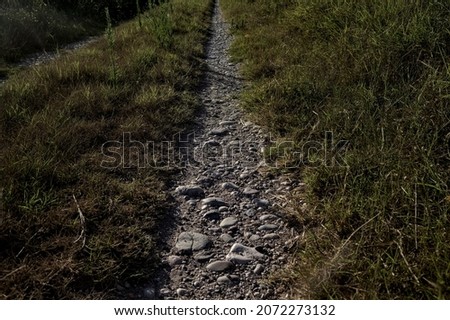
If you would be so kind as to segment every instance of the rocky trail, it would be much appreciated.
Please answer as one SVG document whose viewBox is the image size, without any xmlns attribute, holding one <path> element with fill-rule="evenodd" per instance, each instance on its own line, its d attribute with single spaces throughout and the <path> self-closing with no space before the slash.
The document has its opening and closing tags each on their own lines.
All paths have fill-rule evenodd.
<svg viewBox="0 0 450 320">
<path fill-rule="evenodd" d="M 273 176 L 264 164 L 262 151 L 269 141 L 269 135 L 258 126 L 245 120 L 239 108 L 238 96 L 243 85 L 238 72 L 238 66 L 230 62 L 228 50 L 232 39 L 229 33 L 229 26 L 224 19 L 216 1 L 206 59 L 208 67 L 204 85 L 199 94 L 205 109 L 195 133 L 190 134 L 186 146 L 186 167 L 173 192 L 176 202 L 174 233 L 167 243 L 168 247 L 163 254 L 164 269 L 156 290 L 150 290 L 149 298 L 153 296 L 163 299 L 275 299 L 282 294 L 267 283 L 269 276 L 288 262 L 288 247 L 295 234 L 283 217 L 283 208 L 286 204 L 285 194 L 293 188 L 298 187 L 299 183 L 282 176 Z"/>
</svg>

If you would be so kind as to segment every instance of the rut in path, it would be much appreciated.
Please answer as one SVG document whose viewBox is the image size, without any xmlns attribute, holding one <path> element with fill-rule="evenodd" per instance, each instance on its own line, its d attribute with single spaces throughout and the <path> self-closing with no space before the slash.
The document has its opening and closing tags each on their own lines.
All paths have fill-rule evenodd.
<svg viewBox="0 0 450 320">
<path fill-rule="evenodd" d="M 164 253 L 167 281 L 159 285 L 159 297 L 169 299 L 275 299 L 282 293 L 265 281 L 271 273 L 279 271 L 288 261 L 287 244 L 295 235 L 283 219 L 282 208 L 286 201 L 284 195 L 299 184 L 284 177 L 273 177 L 262 159 L 262 150 L 269 141 L 269 136 L 259 127 L 243 119 L 243 115 L 239 108 L 238 96 L 243 84 L 239 77 L 238 66 L 230 62 L 228 51 L 231 40 L 228 24 L 224 20 L 217 1 L 213 13 L 210 41 L 207 45 L 206 62 L 208 66 L 204 86 L 199 93 L 205 112 L 199 120 L 199 127 L 189 137 L 191 142 L 186 145 L 186 167 L 174 193 L 177 200 L 176 225 L 168 252 Z"/>
</svg>

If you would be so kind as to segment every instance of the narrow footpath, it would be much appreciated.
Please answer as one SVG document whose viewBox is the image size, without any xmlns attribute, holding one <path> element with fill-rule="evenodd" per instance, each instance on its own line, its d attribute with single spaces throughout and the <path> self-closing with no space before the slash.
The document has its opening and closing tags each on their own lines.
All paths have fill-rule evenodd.
<svg viewBox="0 0 450 320">
<path fill-rule="evenodd" d="M 274 176 L 265 165 L 262 152 L 269 142 L 269 135 L 260 127 L 245 120 L 239 105 L 238 97 L 243 84 L 239 77 L 238 66 L 230 62 L 228 50 L 232 39 L 229 33 L 229 26 L 224 20 L 219 5 L 216 1 L 206 59 L 208 67 L 204 85 L 199 94 L 206 110 L 199 120 L 199 127 L 190 136 L 186 148 L 187 165 L 173 192 L 177 205 L 175 230 L 163 258 L 166 272 L 166 282 L 159 285 L 159 297 L 165 299 L 277 299 L 283 294 L 268 282 L 270 275 L 280 270 L 288 261 L 289 243 L 296 235 L 283 218 L 283 208 L 286 204 L 285 194 L 299 184 L 282 176 Z"/>
</svg>

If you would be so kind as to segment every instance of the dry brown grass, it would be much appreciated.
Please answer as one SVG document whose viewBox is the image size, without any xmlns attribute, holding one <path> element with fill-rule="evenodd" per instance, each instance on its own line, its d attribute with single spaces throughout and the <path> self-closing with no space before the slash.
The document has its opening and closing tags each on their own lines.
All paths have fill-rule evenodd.
<svg viewBox="0 0 450 320">
<path fill-rule="evenodd" d="M 160 224 L 171 209 L 166 192 L 166 185 L 174 171 L 138 167 L 109 169 L 100 166 L 105 157 L 101 152 L 102 144 L 113 139 L 121 141 L 123 132 L 130 132 L 134 140 L 159 142 L 172 139 L 172 135 L 189 124 L 199 107 L 194 90 L 199 83 L 202 70 L 201 58 L 209 24 L 211 1 L 203 0 L 189 1 L 175 0 L 170 3 L 153 9 L 142 18 L 142 27 L 134 20 L 111 30 L 114 38 L 113 46 L 105 39 L 51 63 L 24 71 L 15 75 L 0 88 L 1 111 L 0 116 L 2 194 L 1 198 L 0 253 L 1 258 L 0 279 L 0 297 L 8 299 L 36 299 L 111 298 L 117 296 L 115 290 L 117 284 L 126 282 L 135 283 L 150 280 L 159 260 L 155 245 L 159 238 Z M 154 32 L 154 19 L 169 13 L 172 42 L 170 47 L 163 46 Z M 82 240 L 77 241 L 83 227 L 76 201 L 85 219 L 85 246 Z M 111 53 L 118 71 L 114 79 L 111 74 Z"/>
</svg>

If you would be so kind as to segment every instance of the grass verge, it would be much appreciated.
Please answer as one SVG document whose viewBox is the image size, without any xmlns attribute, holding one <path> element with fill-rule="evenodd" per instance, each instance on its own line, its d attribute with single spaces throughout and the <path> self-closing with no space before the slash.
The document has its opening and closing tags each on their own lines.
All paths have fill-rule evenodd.
<svg viewBox="0 0 450 320">
<path fill-rule="evenodd" d="M 222 5 L 236 37 L 233 48 L 234 59 L 243 63 L 243 73 L 252 84 L 243 94 L 243 104 L 255 120 L 269 128 L 282 141 L 293 141 L 290 151 L 270 156 L 280 165 L 279 170 L 288 170 L 306 182 L 306 191 L 292 192 L 292 213 L 296 216 L 302 231 L 294 264 L 277 279 L 285 284 L 292 297 L 336 299 L 450 299 L 450 246 L 449 242 L 450 176 L 449 158 L 450 118 L 450 7 L 447 1 L 394 1 L 388 2 L 324 0 L 285 1 L 269 0 L 222 0 Z M 349 141 L 343 150 L 326 148 L 331 133 L 334 141 Z M 292 156 L 294 151 L 303 156 L 300 166 Z"/>
<path fill-rule="evenodd" d="M 174 170 L 154 168 L 147 163 L 138 163 L 145 151 L 132 141 L 155 141 L 157 146 L 190 123 L 199 107 L 194 92 L 200 81 L 202 70 L 203 45 L 207 37 L 212 2 L 208 0 L 173 0 L 150 10 L 142 15 L 140 24 L 134 20 L 107 30 L 105 39 L 45 65 L 38 66 L 15 74 L 0 88 L 1 181 L 0 268 L 0 297 L 7 299 L 48 299 L 117 298 L 116 285 L 126 283 L 141 283 L 150 280 L 158 261 L 156 246 L 162 221 L 169 210 L 166 184 Z M 109 141 L 118 141 L 108 145 L 120 155 L 113 167 L 109 162 L 111 152 L 101 148 Z M 128 144 L 122 140 L 126 132 L 132 137 Z"/>
</svg>

